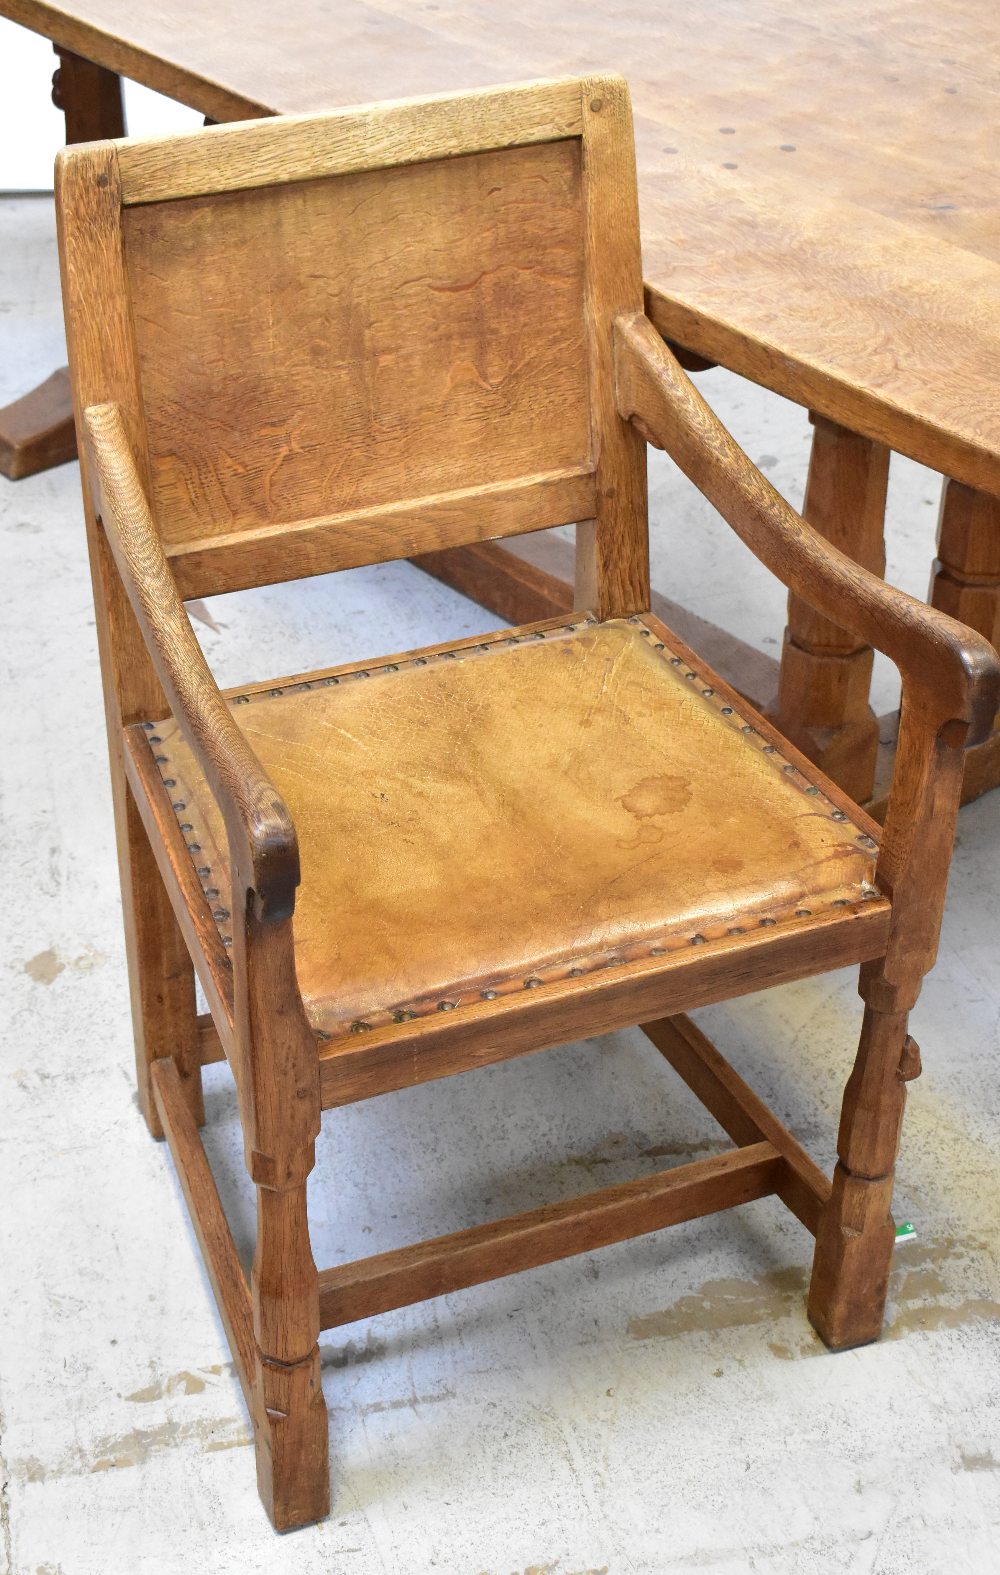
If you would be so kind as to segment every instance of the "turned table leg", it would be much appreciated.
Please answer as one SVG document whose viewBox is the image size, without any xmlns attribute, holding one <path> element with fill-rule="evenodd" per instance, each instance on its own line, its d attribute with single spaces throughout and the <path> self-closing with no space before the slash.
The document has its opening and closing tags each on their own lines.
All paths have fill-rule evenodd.
<svg viewBox="0 0 1000 1575">
<path fill-rule="evenodd" d="M 76 458 L 76 446 L 68 372 L 63 367 L 35 388 L 0 411 L 0 473 L 12 480 L 24 478 Z M 117 75 L 70 52 L 56 49 L 60 63 L 53 77 L 52 102 L 65 113 L 67 144 L 123 136 L 125 129 L 121 81 Z"/>
<path fill-rule="evenodd" d="M 872 651 L 793 595 L 790 599 L 781 666 L 776 716 L 784 732 L 858 802 L 865 802 L 873 791 L 879 726 L 868 700 L 873 657 Z M 802 514 L 825 538 L 863 566 L 880 575 L 884 574 L 884 519 L 889 458 L 888 449 L 813 414 L 814 436 Z"/>
<path fill-rule="evenodd" d="M 929 596 L 931 604 L 982 634 L 1000 648 L 1000 500 L 951 480 L 946 480 L 942 492 L 937 541 L 938 556 L 933 567 Z"/>
</svg>

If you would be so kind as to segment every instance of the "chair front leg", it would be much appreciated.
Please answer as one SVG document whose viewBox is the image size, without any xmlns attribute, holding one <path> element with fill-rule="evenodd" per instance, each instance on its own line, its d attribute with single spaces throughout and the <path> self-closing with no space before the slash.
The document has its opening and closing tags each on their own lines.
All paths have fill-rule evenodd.
<svg viewBox="0 0 1000 1575">
<path fill-rule="evenodd" d="M 895 1232 L 890 1206 L 905 1098 L 905 1083 L 919 1072 L 919 1055 L 907 1032 L 907 1012 L 882 1011 L 866 1004 L 857 1058 L 844 1095 L 832 1194 L 818 1229 L 808 1301 L 808 1317 L 828 1347 L 838 1350 L 876 1341 L 882 1330 Z"/>
<path fill-rule="evenodd" d="M 845 1090 L 832 1195 L 819 1222 L 808 1306 L 809 1318 L 828 1346 L 839 1349 L 874 1341 L 881 1333 L 895 1233 L 890 1207 L 907 1081 L 920 1074 L 919 1050 L 907 1033 L 908 1015 L 936 955 L 962 782 L 966 722 L 941 721 L 926 696 L 912 695 L 904 685 L 899 748 L 876 877 L 893 901 L 892 925 L 885 957 L 863 965 L 859 984 L 865 1010 L 857 1059 Z"/>
<path fill-rule="evenodd" d="M 311 1250 L 306 1209 L 306 1179 L 314 1161 L 313 1145 L 299 1154 L 297 1167 L 281 1188 L 257 1179 L 257 1240 L 252 1275 L 252 1289 L 256 1360 L 254 1417 L 258 1489 L 275 1529 L 285 1531 L 322 1519 L 329 1509 L 329 1476 L 327 1415 L 320 1376 L 318 1276 Z M 270 1164 L 259 1167 L 274 1178 Z"/>
<path fill-rule="evenodd" d="M 327 1413 L 320 1381 L 318 1275 L 311 1248 L 307 1214 L 307 1179 L 313 1167 L 321 1114 L 317 1047 L 302 1006 L 295 973 L 291 914 L 268 920 L 257 914 L 254 893 L 246 892 L 243 925 L 235 925 L 233 954 L 238 1056 L 236 1071 L 243 1120 L 247 1165 L 257 1194 L 257 1235 L 251 1282 L 255 1344 L 254 1417 L 259 1494 L 277 1531 L 285 1531 L 322 1519 L 330 1508 Z"/>
</svg>

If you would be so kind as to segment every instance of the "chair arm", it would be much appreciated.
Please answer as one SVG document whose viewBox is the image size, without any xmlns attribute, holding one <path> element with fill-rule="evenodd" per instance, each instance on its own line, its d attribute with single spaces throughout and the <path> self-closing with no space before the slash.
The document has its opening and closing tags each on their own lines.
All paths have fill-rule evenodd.
<svg viewBox="0 0 1000 1575">
<path fill-rule="evenodd" d="M 710 408 L 643 313 L 617 317 L 614 324 L 616 389 L 619 413 L 636 425 L 648 442 L 665 450 L 760 560 L 792 591 L 839 626 L 886 654 L 899 669 L 911 696 L 937 731 L 951 723 L 949 742 L 959 746 L 980 742 L 989 736 L 1000 700 L 1000 662 L 990 642 L 948 616 L 890 586 L 836 549 L 802 519 L 754 466 Z"/>
<path fill-rule="evenodd" d="M 226 827 L 235 888 L 253 891 L 258 919 L 279 919 L 291 913 L 299 877 L 297 836 L 290 814 L 223 699 L 187 617 L 156 528 L 117 405 L 105 404 L 88 408 L 83 415 L 84 436 L 93 460 L 94 506 L 154 666 L 175 717 L 219 805 Z"/>
</svg>

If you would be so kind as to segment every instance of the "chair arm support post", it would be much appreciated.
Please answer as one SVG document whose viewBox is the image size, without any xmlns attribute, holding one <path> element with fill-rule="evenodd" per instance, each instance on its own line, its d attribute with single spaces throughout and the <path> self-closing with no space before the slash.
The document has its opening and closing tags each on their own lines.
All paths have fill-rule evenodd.
<svg viewBox="0 0 1000 1575">
<path fill-rule="evenodd" d="M 253 893 L 254 910 L 261 921 L 285 919 L 292 911 L 299 874 L 297 837 L 291 816 L 224 701 L 188 620 L 157 531 L 117 405 L 107 404 L 88 408 L 83 415 L 84 440 L 90 453 L 95 515 L 100 523 L 158 677 L 178 723 L 216 798 L 225 822 L 236 888 Z"/>
<path fill-rule="evenodd" d="M 905 1010 L 915 1001 L 920 981 L 935 958 L 961 786 L 964 748 L 989 737 L 1000 701 L 1000 657 L 986 638 L 887 584 L 829 544 L 786 502 L 749 460 L 699 393 L 647 317 L 638 313 L 618 317 L 614 322 L 616 391 L 620 415 L 632 421 L 651 444 L 665 450 L 760 560 L 792 591 L 841 627 L 890 657 L 901 673 L 903 688 L 900 738 L 877 875 L 893 902 L 893 920 L 886 957 L 862 970 L 862 993 L 878 1010 Z"/>
</svg>

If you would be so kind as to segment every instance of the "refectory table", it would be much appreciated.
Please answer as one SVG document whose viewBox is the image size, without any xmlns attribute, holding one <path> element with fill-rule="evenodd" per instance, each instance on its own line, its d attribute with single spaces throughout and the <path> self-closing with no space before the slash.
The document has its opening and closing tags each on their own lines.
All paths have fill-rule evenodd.
<svg viewBox="0 0 1000 1575">
<path fill-rule="evenodd" d="M 648 309 L 663 335 L 688 352 L 689 364 L 719 363 L 807 407 L 816 427 L 804 510 L 814 524 L 859 561 L 880 569 L 889 452 L 897 449 L 945 476 L 931 601 L 1000 642 L 1000 203 L 996 133 L 1000 96 L 1000 9 L 990 0 L 835 0 L 806 9 L 777 0 L 640 0 L 618 6 L 598 0 L 439 0 L 298 0 L 282 12 L 253 0 L 127 7 L 113 0 L 79 0 L 62 7 L 31 0 L 0 0 L 0 13 L 52 39 L 60 58 L 55 87 L 70 142 L 123 133 L 120 77 L 127 76 L 221 121 L 608 67 L 628 76 L 635 107 Z M 779 710 L 788 731 L 861 802 L 874 793 L 880 725 L 868 706 L 871 652 L 793 599 L 778 683 L 755 663 L 755 697 Z M 486 544 L 425 565 L 503 614 L 521 620 L 565 606 L 572 592 L 528 544 L 519 553 Z M 0 468 L 16 477 L 73 455 L 65 374 L 58 374 L 0 415 Z M 969 760 L 967 797 L 1000 781 L 1000 733 Z"/>
</svg>

